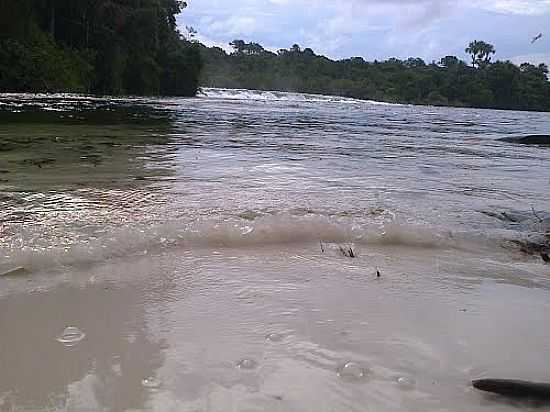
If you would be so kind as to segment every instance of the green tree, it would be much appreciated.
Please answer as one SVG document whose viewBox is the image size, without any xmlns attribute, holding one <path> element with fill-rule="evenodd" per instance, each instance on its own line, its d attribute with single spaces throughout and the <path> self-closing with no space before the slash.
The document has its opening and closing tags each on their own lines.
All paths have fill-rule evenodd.
<svg viewBox="0 0 550 412">
<path fill-rule="evenodd" d="M 184 1 L 174 0 L 0 0 L 0 54 L 4 57 L 0 61 L 0 91 L 87 91 L 106 94 L 156 94 L 163 93 L 172 94 L 193 93 L 197 90 L 200 67 L 200 53 L 182 38 L 176 27 L 176 15 L 188 5 Z M 27 66 L 32 63 L 42 71 Z"/>
<path fill-rule="evenodd" d="M 475 40 L 469 44 L 469 46 L 464 51 L 471 56 L 472 62 L 472 67 L 480 67 L 485 66 L 490 63 L 491 59 L 491 54 L 495 54 L 495 50 L 494 46 L 488 43 L 481 41 Z"/>
<path fill-rule="evenodd" d="M 455 67 L 460 64 L 460 60 L 455 56 L 445 56 L 440 60 L 439 65 L 447 69 Z"/>
<path fill-rule="evenodd" d="M 279 50 L 277 54 L 266 51 L 260 53 L 244 52 L 251 43 L 242 41 L 242 54 L 229 54 L 218 48 L 199 47 L 206 64 L 200 82 L 208 86 L 290 91 L 344 95 L 356 98 L 408 103 L 530 110 L 550 110 L 550 84 L 547 80 L 548 73 L 546 66 L 523 65 L 519 67 L 509 62 L 493 62 L 476 54 L 476 58 L 488 62 L 475 69 L 455 56 L 445 56 L 437 63 L 426 64 L 421 58 L 411 58 L 404 61 L 394 58 L 383 61 L 367 62 L 361 56 L 335 61 L 316 54 L 312 49 L 296 46 Z"/>
</svg>

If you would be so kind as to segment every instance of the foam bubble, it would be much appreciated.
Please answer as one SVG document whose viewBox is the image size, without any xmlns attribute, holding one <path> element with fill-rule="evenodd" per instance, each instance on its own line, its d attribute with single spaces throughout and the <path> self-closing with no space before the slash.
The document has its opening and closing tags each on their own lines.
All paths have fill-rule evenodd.
<svg viewBox="0 0 550 412">
<path fill-rule="evenodd" d="M 62 333 L 57 336 L 57 341 L 64 344 L 65 346 L 70 347 L 74 346 L 84 339 L 86 334 L 76 327 L 71 326 L 64 329 Z"/>
<path fill-rule="evenodd" d="M 156 389 L 160 388 L 161 384 L 160 380 L 157 379 L 157 378 L 150 376 L 152 377 L 148 377 L 142 380 L 142 386 L 148 389 Z"/>
<path fill-rule="evenodd" d="M 414 388 L 416 383 L 412 378 L 405 376 L 401 376 L 396 379 L 396 381 L 399 387 L 404 390 L 410 390 Z"/>
<path fill-rule="evenodd" d="M 237 363 L 237 367 L 240 369 L 251 370 L 257 368 L 258 364 L 255 360 L 246 358 L 241 360 Z"/>
<path fill-rule="evenodd" d="M 266 340 L 267 340 L 271 342 L 279 342 L 283 340 L 283 335 L 276 333 L 271 333 L 266 336 Z"/>
<path fill-rule="evenodd" d="M 368 369 L 359 363 L 355 362 L 347 362 L 338 368 L 337 373 L 339 377 L 346 381 L 357 382 L 363 380 L 367 377 L 369 372 Z"/>
</svg>

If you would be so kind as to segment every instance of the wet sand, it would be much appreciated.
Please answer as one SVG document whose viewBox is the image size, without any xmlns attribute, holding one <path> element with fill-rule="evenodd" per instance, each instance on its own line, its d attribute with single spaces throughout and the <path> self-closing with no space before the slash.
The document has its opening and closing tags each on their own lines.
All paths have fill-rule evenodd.
<svg viewBox="0 0 550 412">
<path fill-rule="evenodd" d="M 550 307 L 548 280 L 544 273 L 517 281 L 517 272 L 509 264 L 465 254 L 457 264 L 455 251 L 396 248 L 360 249 L 355 260 L 318 250 L 312 246 L 279 250 L 275 255 L 272 249 L 204 249 L 166 252 L 154 256 L 115 261 L 85 269 L 48 274 L 43 278 L 3 280 L 3 287 L 20 290 L 0 299 L 2 334 L 0 389 L 3 410 L 270 410 L 274 411 L 365 410 L 438 410 L 509 411 L 529 408 L 471 390 L 469 380 L 493 375 L 538 380 L 548 379 L 547 365 L 541 358 L 550 345 L 550 337 L 545 326 Z M 56 340 L 59 333 L 72 324 L 87 334 L 83 340 L 70 348 Z M 376 278 L 374 267 L 380 267 L 382 278 Z M 470 274 L 472 266 L 487 267 Z M 499 276 L 490 281 L 498 268 Z"/>
</svg>

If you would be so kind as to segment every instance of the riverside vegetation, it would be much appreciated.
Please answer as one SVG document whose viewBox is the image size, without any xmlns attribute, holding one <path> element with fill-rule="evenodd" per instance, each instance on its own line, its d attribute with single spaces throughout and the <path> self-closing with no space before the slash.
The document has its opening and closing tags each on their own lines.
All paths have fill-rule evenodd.
<svg viewBox="0 0 550 412">
<path fill-rule="evenodd" d="M 185 40 L 176 29 L 176 15 L 187 6 L 185 2 L 172 0 L 0 0 L 0 91 L 35 92 L 55 92 L 64 91 L 106 94 L 167 95 L 191 96 L 196 94 L 202 62 L 196 45 Z"/>
<path fill-rule="evenodd" d="M 201 54 L 205 61 L 201 84 L 212 87 L 257 89 L 329 94 L 362 99 L 401 103 L 423 104 L 468 107 L 544 111 L 550 111 L 550 84 L 548 80 L 548 67 L 544 64 L 536 65 L 525 63 L 518 66 L 509 61 L 492 62 L 491 55 L 495 53 L 494 47 L 482 41 L 473 41 L 465 51 L 473 58 L 470 65 L 455 56 L 445 56 L 438 62 L 427 63 L 418 57 L 405 60 L 391 58 L 385 61 L 366 62 L 361 56 L 337 61 L 315 54 L 313 50 L 295 45 L 288 49 L 282 49 L 275 53 L 265 49 L 259 43 L 247 43 L 241 40 L 231 42 L 235 52 L 229 54 L 219 48 L 207 48 L 201 45 Z"/>
<path fill-rule="evenodd" d="M 525 63 L 518 66 L 509 61 L 491 61 L 496 48 L 482 41 L 473 41 L 465 51 L 472 57 L 468 64 L 455 56 L 445 56 L 437 62 L 427 63 L 419 58 L 367 62 L 361 56 L 335 61 L 298 45 L 272 52 L 257 43 L 238 40 L 231 42 L 234 51 L 230 54 L 218 47 L 207 47 L 192 39 L 195 30 L 187 40 L 177 29 L 176 16 L 188 6 L 185 2 L 174 0 L 18 0 L 0 0 L 0 92 L 80 92 L 100 94 L 171 95 L 194 96 L 200 86 L 317 93 L 388 102 L 521 110 L 550 111 L 550 86 L 547 66 Z"/>
</svg>

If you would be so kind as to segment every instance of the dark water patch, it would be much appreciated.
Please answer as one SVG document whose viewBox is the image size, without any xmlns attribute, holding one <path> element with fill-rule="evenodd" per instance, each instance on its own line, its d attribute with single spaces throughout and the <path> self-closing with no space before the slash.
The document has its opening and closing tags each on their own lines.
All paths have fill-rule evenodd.
<svg viewBox="0 0 550 412">
<path fill-rule="evenodd" d="M 7 98 L 0 96 L 0 122 L 6 124 L 10 123 L 21 124 L 89 124 L 99 125 L 122 124 L 142 124 L 152 125 L 167 124 L 170 120 L 171 111 L 151 104 L 139 104 L 134 102 L 122 101 L 73 99 L 55 99 L 39 98 L 33 99 Z"/>
<path fill-rule="evenodd" d="M 514 143 L 526 145 L 550 146 L 550 135 L 544 135 L 532 135 L 522 136 L 506 137 L 499 140 L 510 143 Z"/>
</svg>

